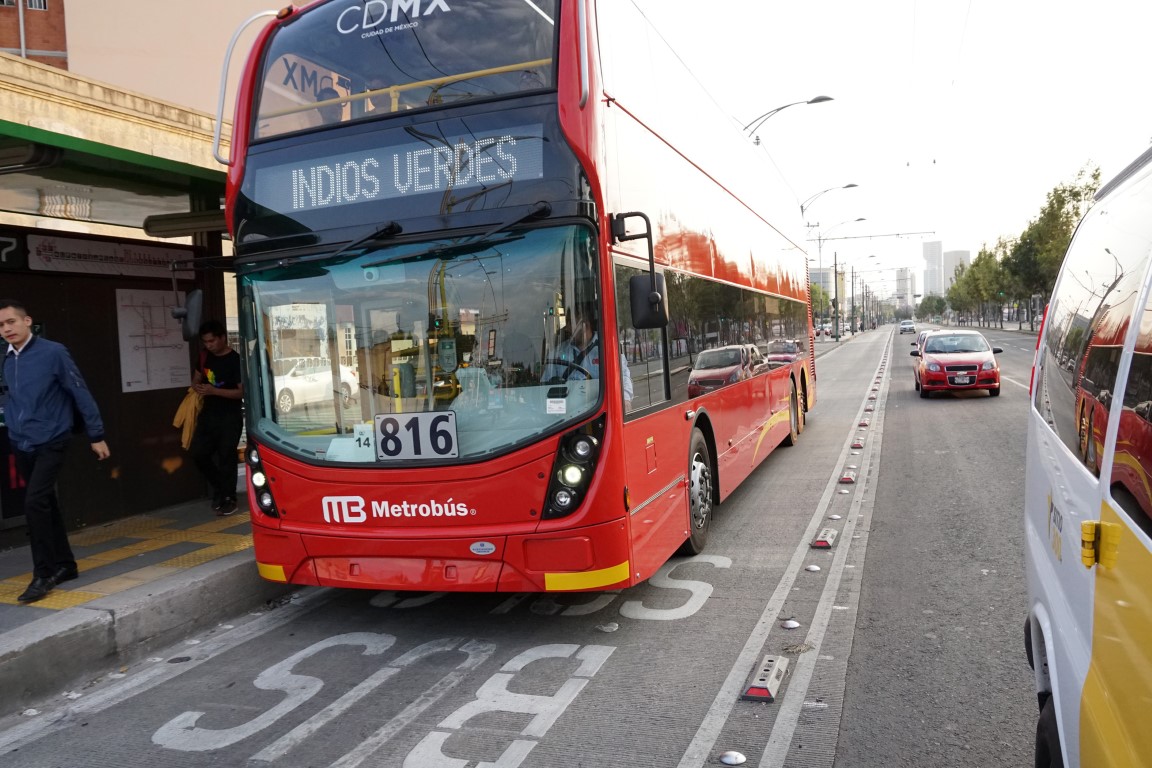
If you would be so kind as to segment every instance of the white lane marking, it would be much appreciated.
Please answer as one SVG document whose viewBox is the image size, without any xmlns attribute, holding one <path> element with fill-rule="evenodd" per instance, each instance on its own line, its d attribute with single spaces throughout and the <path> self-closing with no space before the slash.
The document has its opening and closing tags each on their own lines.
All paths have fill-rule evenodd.
<svg viewBox="0 0 1152 768">
<path fill-rule="evenodd" d="M 1029 385 L 1006 376 L 1005 377 L 1002 373 L 1001 378 L 1002 381 L 1007 381 L 1013 384 L 1026 390 L 1029 388 Z"/>
<path fill-rule="evenodd" d="M 811 553 L 810 543 L 824 525 L 828 510 L 839 486 L 841 470 L 851 452 L 851 445 L 858 431 L 857 424 L 863 416 L 870 392 L 870 386 L 861 401 L 861 405 L 815 511 L 767 605 L 732 667 L 679 763 L 677 768 L 701 768 L 711 761 L 711 753 L 718 737 L 739 697 L 741 689 L 754 667 L 762 658 L 764 646 L 786 600 L 790 598 L 795 581 Z M 882 368 L 888 367 L 887 357 L 892 355 L 890 339 L 873 376 L 878 376 Z M 850 538 L 841 543 L 841 551 L 847 551 Z M 798 690 L 796 698 L 802 699 L 804 691 Z M 772 733 L 781 725 L 778 717 Z M 870 439 L 867 443 L 871 452 L 874 441 Z M 862 483 L 857 490 L 858 494 L 864 492 Z M 885 377 L 885 387 L 892 378 Z M 854 527 L 853 521 L 849 520 L 847 525 Z M 883 411 L 874 413 L 875 419 Z M 878 423 L 871 428 L 878 431 Z M 790 682 L 788 689 L 794 688 Z"/>
<path fill-rule="evenodd" d="M 182 664 L 160 664 L 140 669 L 118 682 L 90 693 L 73 704 L 53 712 L 49 717 L 23 723 L 0 734 L 0 755 L 15 750 L 74 724 L 78 717 L 95 714 L 137 695 L 148 691 L 230 650 L 292 622 L 332 600 L 339 593 L 329 588 L 315 588 L 297 593 L 299 597 L 269 613 L 239 627 L 207 640 L 196 648 L 195 657 Z"/>
<path fill-rule="evenodd" d="M 331 648 L 342 646 L 363 647 L 362 655 L 382 655 L 395 643 L 395 636 L 379 633 L 356 632 L 329 637 L 297 652 L 260 672 L 253 682 L 254 687 L 267 691 L 282 691 L 287 694 L 274 705 L 252 718 L 235 726 L 219 729 L 198 727 L 197 723 L 206 713 L 202 711 L 185 711 L 163 724 L 151 737 L 152 743 L 164 748 L 188 752 L 212 751 L 231 746 L 260 732 L 272 725 L 320 692 L 325 683 L 323 679 L 310 675 L 298 674 L 294 671 L 297 664 Z M 384 681 L 368 678 L 378 684 Z"/>
<path fill-rule="evenodd" d="M 863 564 L 867 546 L 867 538 L 855 532 L 857 524 L 872 512 L 871 496 L 875 489 L 868 488 L 869 502 L 864 504 L 865 484 L 857 484 L 852 499 L 852 510 L 867 509 L 867 513 L 848 515 L 841 535 L 846 541 L 836 551 L 805 642 L 815 652 L 800 654 L 793 669 L 779 710 L 758 768 L 773 768 L 785 763 L 794 733 L 805 708 L 809 708 L 808 690 L 833 611 L 857 608 L 859 600 L 859 591 L 845 597 L 849 605 L 836 605 L 841 579 L 850 553 Z M 883 409 L 874 413 L 868 448 L 861 461 L 861 476 L 867 477 L 872 458 L 881 454 L 883 427 Z M 848 627 L 847 632 L 847 652 L 851 649 L 854 627 Z M 885 400 L 891 377 L 886 376 L 880 394 Z M 847 546 L 847 540 L 858 540 L 853 549 Z M 838 738 L 838 732 L 829 736 L 834 745 Z M 844 680 L 840 679 L 841 693 Z"/>
</svg>

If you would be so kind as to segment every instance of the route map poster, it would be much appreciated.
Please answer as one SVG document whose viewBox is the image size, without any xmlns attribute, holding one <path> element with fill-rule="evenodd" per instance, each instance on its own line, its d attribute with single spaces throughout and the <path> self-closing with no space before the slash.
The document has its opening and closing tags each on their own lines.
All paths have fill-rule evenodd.
<svg viewBox="0 0 1152 768">
<path fill-rule="evenodd" d="M 182 337 L 180 321 L 171 316 L 171 308 L 176 304 L 173 291 L 153 290 L 131 290 L 117 289 L 116 294 L 118 319 L 122 389 L 124 393 L 189 386 L 191 373 L 188 344 Z"/>
</svg>

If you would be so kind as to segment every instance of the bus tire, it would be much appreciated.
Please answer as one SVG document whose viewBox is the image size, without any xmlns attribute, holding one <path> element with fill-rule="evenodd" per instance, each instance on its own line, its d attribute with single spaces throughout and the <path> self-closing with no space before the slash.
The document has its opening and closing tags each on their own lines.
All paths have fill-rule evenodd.
<svg viewBox="0 0 1152 768">
<path fill-rule="evenodd" d="M 783 441 L 786 446 L 793 446 L 797 444 L 801 428 L 802 410 L 801 410 L 795 381 L 792 380 L 789 405 L 789 417 L 790 431 Z"/>
<path fill-rule="evenodd" d="M 1063 768 L 1064 764 L 1059 739 L 1059 730 L 1054 708 L 1054 697 L 1049 695 L 1040 712 L 1037 723 L 1034 764 L 1036 768 Z"/>
<path fill-rule="evenodd" d="M 689 535 L 678 551 L 681 555 L 697 555 L 703 551 L 706 544 L 713 511 L 713 485 L 714 477 L 708 445 L 700 429 L 694 427 L 691 434 L 688 468 Z"/>
</svg>

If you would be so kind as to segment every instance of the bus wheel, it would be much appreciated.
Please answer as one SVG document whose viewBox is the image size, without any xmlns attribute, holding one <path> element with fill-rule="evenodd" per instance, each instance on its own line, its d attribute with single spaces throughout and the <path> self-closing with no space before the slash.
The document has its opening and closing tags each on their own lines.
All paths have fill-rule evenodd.
<svg viewBox="0 0 1152 768">
<path fill-rule="evenodd" d="M 693 428 L 691 438 L 688 472 L 689 484 L 689 513 L 690 535 L 678 552 L 684 555 L 698 555 L 704 550 L 708 535 L 713 509 L 713 472 L 707 443 L 700 429 Z"/>
<path fill-rule="evenodd" d="M 788 446 L 793 446 L 797 444 L 801 428 L 800 422 L 802 418 L 802 415 L 799 403 L 797 390 L 794 380 L 791 385 L 791 389 L 789 405 L 789 411 L 790 433 L 785 437 L 784 444 Z"/>
<path fill-rule="evenodd" d="M 1037 724 L 1034 762 L 1035 768 L 1063 768 L 1064 764 L 1059 741 L 1059 731 L 1054 709 L 1054 699 L 1050 694 L 1040 713 Z"/>
<path fill-rule="evenodd" d="M 292 410 L 294 403 L 294 398 L 292 392 L 287 389 L 280 391 L 276 401 L 277 408 L 281 414 L 288 414 Z"/>
</svg>

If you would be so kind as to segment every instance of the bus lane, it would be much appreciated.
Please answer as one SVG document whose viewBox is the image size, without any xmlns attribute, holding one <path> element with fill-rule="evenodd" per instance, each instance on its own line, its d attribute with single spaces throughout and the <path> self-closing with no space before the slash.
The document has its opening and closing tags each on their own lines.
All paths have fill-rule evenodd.
<svg viewBox="0 0 1152 768">
<path fill-rule="evenodd" d="M 862 336 L 821 359 L 821 400 L 796 448 L 776 452 L 719 509 L 705 554 L 673 558 L 645 583 L 631 589 L 600 593 L 491 595 L 306 589 L 284 609 L 208 633 L 103 680 L 33 716 L 0 727 L 0 754 L 12 768 L 83 760 L 94 752 L 123 764 L 214 765 L 485 767 L 605 765 L 623 761 L 636 766 L 709 765 L 730 749 L 742 752 L 750 764 L 770 764 L 806 738 L 806 718 L 838 723 L 833 690 L 842 684 L 850 637 L 828 638 L 829 626 L 850 632 L 866 534 L 873 452 L 879 452 L 890 335 L 884 332 Z M 787 657 L 791 663 L 774 703 L 740 700 L 744 687 L 766 653 Z M 809 546 L 825 527 L 839 534 L 830 550 Z M 785 620 L 797 621 L 798 629 L 782 629 Z M 856 483 L 839 482 L 851 470 Z"/>
</svg>

